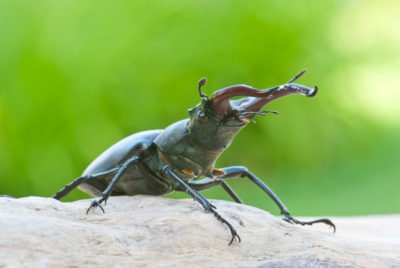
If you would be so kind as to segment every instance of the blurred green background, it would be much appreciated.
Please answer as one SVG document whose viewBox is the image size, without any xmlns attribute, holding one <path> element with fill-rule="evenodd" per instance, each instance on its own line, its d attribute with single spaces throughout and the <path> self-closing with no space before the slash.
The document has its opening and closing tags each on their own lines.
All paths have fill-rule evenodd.
<svg viewBox="0 0 400 268">
<path fill-rule="evenodd" d="M 0 194 L 23 196 L 31 195 L 50 196 L 81 173 L 92 160 L 113 143 L 135 132 L 162 128 L 187 116 L 187 110 L 200 102 L 196 87 L 199 78 L 206 77 L 210 80 L 204 90 L 209 94 L 218 89 L 232 84 L 245 83 L 261 89 L 284 83 L 304 67 L 309 71 L 298 83 L 320 86 L 319 96 L 312 99 L 296 96 L 288 97 L 273 103 L 266 108 L 281 111 L 279 116 L 269 115 L 246 127 L 218 162 L 218 166 L 245 165 L 271 186 L 295 215 L 356 215 L 400 212 L 400 143 L 400 34 L 398 30 L 400 5 L 399 1 L 288 1 L 272 0 L 236 1 L 230 0 L 176 1 L 69 1 L 39 0 L 35 1 L 3 0 L 0 4 Z M 231 184 L 248 204 L 278 213 L 277 208 L 268 197 L 247 180 L 232 180 Z M 220 188 L 203 192 L 209 198 L 230 199 Z M 66 200 L 74 200 L 88 196 L 75 190 Z"/>
</svg>

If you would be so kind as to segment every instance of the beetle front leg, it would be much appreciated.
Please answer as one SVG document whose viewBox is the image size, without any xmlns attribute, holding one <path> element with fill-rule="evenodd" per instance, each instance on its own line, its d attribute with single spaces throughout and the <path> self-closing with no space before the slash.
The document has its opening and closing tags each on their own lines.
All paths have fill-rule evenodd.
<svg viewBox="0 0 400 268">
<path fill-rule="evenodd" d="M 170 178 L 174 181 L 176 182 L 180 189 L 184 191 L 191 196 L 194 200 L 198 202 L 202 205 L 206 212 L 210 212 L 213 206 L 209 201 L 195 190 L 193 189 L 177 175 L 173 172 L 172 168 L 166 165 L 163 169 L 164 173 Z"/>
<path fill-rule="evenodd" d="M 104 201 L 106 205 L 106 203 L 108 199 L 112 192 L 112 191 L 116 184 L 122 176 L 123 174 L 130 165 L 138 164 L 139 158 L 136 156 L 134 156 L 128 160 L 121 165 L 117 170 L 117 171 L 115 175 L 107 187 L 102 193 L 102 197 L 98 200 L 93 200 L 86 212 L 87 215 L 92 207 L 100 207 L 104 214 L 105 212 L 101 205 Z"/>
<path fill-rule="evenodd" d="M 190 195 L 203 206 L 206 211 L 206 212 L 210 212 L 213 213 L 216 218 L 220 221 L 226 225 L 227 225 L 230 230 L 232 238 L 231 239 L 229 243 L 230 246 L 236 237 L 240 243 L 241 239 L 234 227 L 218 213 L 217 213 L 215 209 L 216 209 L 208 200 L 195 190 L 193 189 L 174 172 L 171 167 L 167 166 L 166 165 L 163 169 L 164 173 L 171 179 L 176 182 L 177 185 L 184 191 Z"/>
<path fill-rule="evenodd" d="M 334 232 L 336 231 L 336 227 L 331 220 L 324 218 L 311 221 L 301 221 L 291 216 L 291 215 L 286 207 L 276 194 L 263 182 L 252 173 L 245 167 L 239 166 L 234 166 L 220 169 L 226 173 L 217 177 L 221 179 L 230 178 L 240 177 L 238 178 L 246 177 L 248 178 L 264 191 L 266 193 L 267 193 L 274 202 L 280 209 L 281 213 L 284 217 L 283 221 L 284 220 L 288 222 L 293 224 L 308 225 L 312 225 L 315 223 L 324 223 L 328 225 L 333 228 Z"/>
</svg>

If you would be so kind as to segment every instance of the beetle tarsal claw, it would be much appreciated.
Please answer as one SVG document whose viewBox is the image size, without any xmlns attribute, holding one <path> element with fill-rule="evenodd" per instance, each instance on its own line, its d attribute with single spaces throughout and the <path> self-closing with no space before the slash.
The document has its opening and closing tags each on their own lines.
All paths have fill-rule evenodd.
<svg viewBox="0 0 400 268">
<path fill-rule="evenodd" d="M 333 228 L 333 233 L 337 232 L 336 231 L 336 227 L 334 223 L 330 220 L 326 218 L 319 219 L 310 221 L 302 221 L 298 220 L 290 215 L 291 214 L 286 214 L 283 220 L 289 223 L 294 224 L 299 224 L 303 226 L 306 225 L 312 225 L 316 223 L 323 223 L 328 225 Z"/>
<path fill-rule="evenodd" d="M 241 238 L 240 237 L 234 229 L 234 232 L 230 231 L 232 232 L 232 236 L 231 240 L 228 245 L 230 245 L 237 239 L 239 243 L 241 242 Z"/>
<path fill-rule="evenodd" d="M 91 208 L 98 207 L 102 210 L 103 213 L 105 213 L 105 211 L 101 204 L 101 203 L 106 200 L 103 198 L 102 198 L 98 200 L 93 200 L 88 208 L 86 212 L 87 215 L 91 209 Z"/>
</svg>

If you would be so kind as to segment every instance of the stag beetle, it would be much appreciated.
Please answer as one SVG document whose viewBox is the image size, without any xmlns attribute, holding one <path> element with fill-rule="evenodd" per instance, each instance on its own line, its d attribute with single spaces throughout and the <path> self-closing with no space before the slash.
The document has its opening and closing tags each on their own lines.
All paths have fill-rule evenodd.
<svg viewBox="0 0 400 268">
<path fill-rule="evenodd" d="M 136 133 L 116 143 L 95 159 L 86 169 L 83 174 L 55 194 L 52 198 L 59 199 L 77 187 L 88 194 L 101 197 L 91 202 L 86 213 L 93 207 L 98 207 L 104 212 L 102 203 L 106 204 L 110 195 L 161 195 L 174 191 L 184 191 L 201 204 L 206 212 L 211 212 L 215 217 L 229 228 L 232 236 L 229 245 L 236 239 L 241 240 L 234 227 L 216 211 L 216 207 L 198 192 L 220 184 L 236 203 L 242 203 L 241 199 L 227 183 L 224 179 L 233 178 L 248 178 L 265 192 L 276 204 L 279 208 L 284 220 L 290 223 L 304 225 L 311 225 L 315 223 L 323 223 L 327 224 L 335 229 L 335 225 L 328 219 L 319 219 L 311 221 L 301 221 L 291 216 L 288 210 L 275 193 L 264 183 L 245 167 L 241 166 L 235 166 L 218 169 L 214 167 L 216 160 L 227 149 L 238 132 L 249 123 L 253 121 L 253 117 L 276 111 L 262 111 L 262 107 L 274 100 L 287 95 L 296 94 L 312 97 L 317 94 L 318 87 L 310 88 L 293 82 L 303 75 L 303 70 L 287 83 L 264 90 L 256 89 L 246 85 L 235 85 L 215 91 L 210 98 L 201 89 L 206 83 L 206 78 L 201 79 L 198 84 L 198 90 L 201 100 L 200 104 L 189 110 L 190 118 L 179 121 L 162 130 L 153 130 Z M 235 96 L 242 96 L 242 98 L 231 100 Z"/>
</svg>

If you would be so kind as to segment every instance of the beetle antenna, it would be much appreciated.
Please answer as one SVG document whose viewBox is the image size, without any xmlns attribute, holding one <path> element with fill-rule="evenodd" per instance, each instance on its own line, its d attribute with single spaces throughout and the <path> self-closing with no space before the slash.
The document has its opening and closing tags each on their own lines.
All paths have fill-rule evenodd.
<svg viewBox="0 0 400 268">
<path fill-rule="evenodd" d="M 307 70 L 303 70 L 300 72 L 290 80 L 286 83 L 291 83 L 295 81 L 301 77 L 302 76 L 303 76 L 306 71 Z"/>
<path fill-rule="evenodd" d="M 205 78 L 201 78 L 198 83 L 198 90 L 199 94 L 203 101 L 204 100 L 209 101 L 209 99 L 207 95 L 201 90 L 203 86 L 205 86 L 207 82 L 207 79 Z"/>
</svg>

